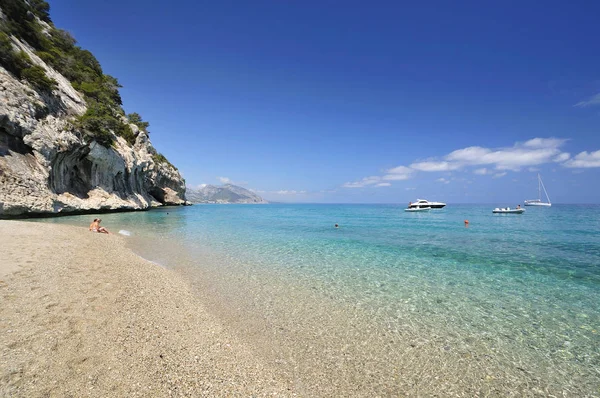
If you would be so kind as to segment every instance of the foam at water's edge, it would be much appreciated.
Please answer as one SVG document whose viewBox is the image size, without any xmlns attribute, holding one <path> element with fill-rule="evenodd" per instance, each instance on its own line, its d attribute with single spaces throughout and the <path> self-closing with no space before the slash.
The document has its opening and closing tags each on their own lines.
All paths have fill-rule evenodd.
<svg viewBox="0 0 600 398">
<path fill-rule="evenodd" d="M 119 230 L 118 233 L 125 236 L 131 236 L 131 232 L 126 230 Z"/>
</svg>

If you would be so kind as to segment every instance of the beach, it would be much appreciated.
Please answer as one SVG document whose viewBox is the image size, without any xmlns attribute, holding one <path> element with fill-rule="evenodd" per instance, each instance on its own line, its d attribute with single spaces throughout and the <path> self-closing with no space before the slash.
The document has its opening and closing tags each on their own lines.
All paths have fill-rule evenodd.
<svg viewBox="0 0 600 398">
<path fill-rule="evenodd" d="M 294 396 L 293 392 L 281 376 L 226 330 L 190 292 L 189 285 L 175 273 L 138 257 L 124 246 L 122 236 L 90 233 L 86 227 L 79 227 L 17 221 L 0 221 L 0 236 L 2 248 L 0 265 L 0 397 L 58 397 L 109 396 L 115 397 L 218 396 Z"/>
<path fill-rule="evenodd" d="M 0 396 L 34 397 L 39 396 L 287 396 L 318 397 L 427 396 L 595 396 L 599 395 L 597 280 L 593 266 L 596 262 L 596 235 L 580 233 L 577 245 L 563 246 L 564 236 L 554 233 L 555 242 L 536 241 L 550 234 L 531 235 L 526 228 L 531 222 L 496 218 L 483 206 L 479 215 L 472 214 L 469 228 L 462 227 L 463 211 L 459 206 L 421 218 L 395 217 L 396 207 L 273 205 L 252 207 L 216 206 L 161 209 L 149 212 L 104 214 L 103 223 L 112 233 L 124 229 L 129 236 L 89 233 L 90 215 L 28 221 L 1 221 L 0 296 Z M 552 214 L 531 214 L 529 219 L 546 221 L 549 230 L 566 218 L 579 219 L 585 212 L 557 207 Z M 401 236 L 424 237 L 436 233 L 436 243 L 412 245 Z M 503 249 L 526 236 L 535 238 L 517 251 Z M 327 219 L 342 220 L 340 229 L 318 224 Z"/>
</svg>

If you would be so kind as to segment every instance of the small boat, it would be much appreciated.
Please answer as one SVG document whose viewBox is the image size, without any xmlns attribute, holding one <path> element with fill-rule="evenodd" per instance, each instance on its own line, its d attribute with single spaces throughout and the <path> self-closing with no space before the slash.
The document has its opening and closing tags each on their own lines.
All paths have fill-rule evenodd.
<svg viewBox="0 0 600 398">
<path fill-rule="evenodd" d="M 417 199 L 417 201 L 413 203 L 413 202 L 409 203 L 409 207 L 407 208 L 415 208 L 428 207 L 434 209 L 438 208 L 442 208 L 446 206 L 446 203 L 440 202 L 430 202 L 426 200 L 421 199 Z"/>
<path fill-rule="evenodd" d="M 406 212 L 418 212 L 427 211 L 431 210 L 431 207 L 410 207 L 405 209 Z"/>
<path fill-rule="evenodd" d="M 546 190 L 543 184 L 540 174 L 538 172 L 538 199 L 529 200 L 525 200 L 524 203 L 525 206 L 541 206 L 550 207 L 551 203 Z M 542 188 L 545 193 L 547 201 L 548 202 L 542 202 L 541 199 L 541 192 Z"/>
<path fill-rule="evenodd" d="M 515 214 L 521 214 L 525 212 L 525 209 L 519 208 L 514 208 L 512 209 L 509 207 L 505 208 L 494 208 L 493 213 Z"/>
</svg>

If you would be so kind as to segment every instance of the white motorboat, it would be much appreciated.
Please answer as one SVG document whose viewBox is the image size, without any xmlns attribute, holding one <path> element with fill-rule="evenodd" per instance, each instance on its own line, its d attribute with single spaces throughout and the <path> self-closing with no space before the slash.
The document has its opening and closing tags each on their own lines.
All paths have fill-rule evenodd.
<svg viewBox="0 0 600 398">
<path fill-rule="evenodd" d="M 546 190 L 543 184 L 540 174 L 538 172 L 538 199 L 529 200 L 525 200 L 524 203 L 525 206 L 541 206 L 550 207 L 551 203 Z M 545 193 L 547 201 L 548 202 L 542 202 L 541 199 L 541 192 L 542 188 Z"/>
<path fill-rule="evenodd" d="M 431 207 L 410 207 L 405 209 L 406 212 L 418 212 L 427 211 L 431 210 Z"/>
<path fill-rule="evenodd" d="M 495 208 L 493 211 L 493 213 L 514 214 L 521 214 L 525 212 L 525 209 L 519 208 L 512 208 L 508 207 L 506 208 Z"/>
<path fill-rule="evenodd" d="M 428 207 L 432 209 L 441 208 L 445 207 L 447 203 L 437 202 L 430 202 L 426 200 L 421 199 L 417 199 L 417 200 L 418 201 L 409 203 L 409 209 L 414 208 L 419 208 Z"/>
</svg>

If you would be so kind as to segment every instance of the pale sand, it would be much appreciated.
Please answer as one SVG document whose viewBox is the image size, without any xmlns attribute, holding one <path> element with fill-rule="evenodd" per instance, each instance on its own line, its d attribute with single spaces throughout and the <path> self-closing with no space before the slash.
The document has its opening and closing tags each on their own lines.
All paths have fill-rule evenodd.
<svg viewBox="0 0 600 398">
<path fill-rule="evenodd" d="M 0 396 L 21 397 L 97 397 L 240 396 L 294 396 L 291 385 L 274 369 L 226 330 L 189 289 L 188 284 L 175 273 L 140 258 L 124 247 L 124 239 L 116 235 L 94 234 L 83 228 L 30 222 L 0 221 Z"/>
</svg>

